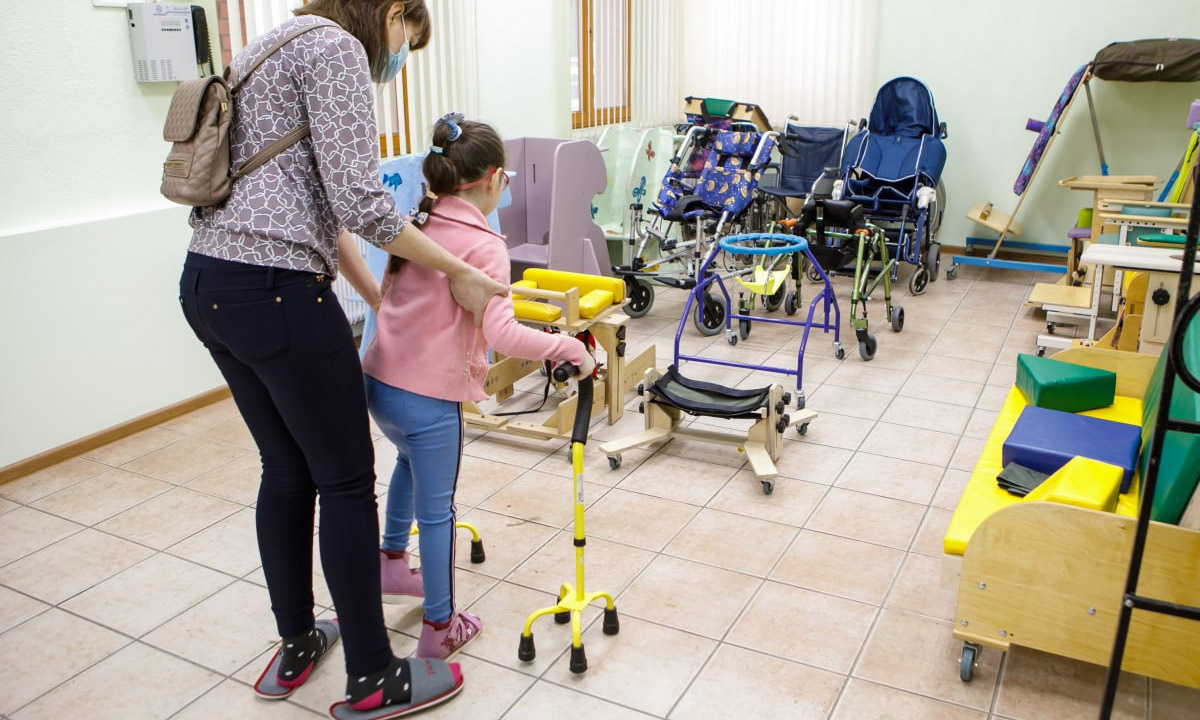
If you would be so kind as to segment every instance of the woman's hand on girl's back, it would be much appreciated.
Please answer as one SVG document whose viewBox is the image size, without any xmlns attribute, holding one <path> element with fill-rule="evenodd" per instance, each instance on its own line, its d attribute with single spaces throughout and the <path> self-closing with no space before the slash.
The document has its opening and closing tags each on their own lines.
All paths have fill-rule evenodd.
<svg viewBox="0 0 1200 720">
<path fill-rule="evenodd" d="M 466 310 L 474 315 L 474 322 L 477 327 L 482 324 L 485 308 L 493 295 L 507 295 L 511 288 L 501 283 L 477 268 L 470 267 L 464 272 L 450 277 L 451 292 L 456 303 Z"/>
</svg>

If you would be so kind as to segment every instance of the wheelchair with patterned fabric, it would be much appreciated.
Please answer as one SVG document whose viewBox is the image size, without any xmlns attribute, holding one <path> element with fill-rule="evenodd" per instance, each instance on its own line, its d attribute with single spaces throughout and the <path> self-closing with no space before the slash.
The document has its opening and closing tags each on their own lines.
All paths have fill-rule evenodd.
<svg viewBox="0 0 1200 720">
<path fill-rule="evenodd" d="M 776 133 L 722 130 L 693 126 L 684 142 L 684 151 L 699 144 L 709 143 L 702 169 L 693 186 L 687 186 L 681 177 L 667 177 L 652 214 L 660 222 L 642 226 L 635 221 L 635 228 L 640 227 L 640 244 L 630 264 L 614 268 L 614 273 L 626 281 L 630 300 L 625 312 L 637 318 L 650 310 L 654 296 L 651 281 L 689 291 L 697 285 L 703 261 L 716 240 L 726 234 L 758 229 L 765 225 L 764 200 L 757 188 L 763 172 L 769 166 Z M 702 302 L 695 319 L 696 327 L 704 336 L 717 334 L 725 316 L 712 315 L 715 306 Z M 674 239 L 659 223 L 674 224 L 687 229 L 686 239 Z M 651 260 L 646 259 L 646 247 L 651 240 L 657 242 L 661 256 Z M 773 308 L 782 304 L 783 296 L 780 292 Z M 672 172 L 683 167 L 675 162 Z"/>
</svg>

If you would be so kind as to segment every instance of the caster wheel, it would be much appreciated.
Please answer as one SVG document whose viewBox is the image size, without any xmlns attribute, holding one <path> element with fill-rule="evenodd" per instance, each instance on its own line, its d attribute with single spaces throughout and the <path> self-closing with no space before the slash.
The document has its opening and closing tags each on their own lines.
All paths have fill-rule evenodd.
<svg viewBox="0 0 1200 720">
<path fill-rule="evenodd" d="M 622 462 L 622 456 L 618 454 L 619 455 L 608 456 L 608 462 L 611 470 L 616 470 L 621 466 Z"/>
<path fill-rule="evenodd" d="M 792 291 L 789 291 L 784 302 L 784 310 L 787 315 L 793 315 L 797 312 L 798 306 L 798 300 L 796 292 Z"/>
<path fill-rule="evenodd" d="M 877 347 L 877 341 L 873 335 L 867 334 L 866 339 L 859 342 L 859 351 L 861 358 L 865 361 L 869 361 L 874 358 Z"/>
<path fill-rule="evenodd" d="M 1046 348 L 1044 347 L 1038 347 L 1037 350 L 1037 356 L 1039 357 L 1043 357 L 1045 356 Z"/>
<path fill-rule="evenodd" d="M 798 428 L 798 434 L 802 436 L 807 434 L 808 429 L 809 425 L 808 423 L 802 423 Z"/>
<path fill-rule="evenodd" d="M 929 275 L 929 282 L 935 282 L 940 270 L 940 243 L 931 243 L 926 251 L 925 260 L 925 266 Z"/>
<path fill-rule="evenodd" d="M 613 608 L 604 610 L 604 615 L 602 629 L 604 634 L 609 635 L 614 635 L 618 634 L 620 629 L 619 620 L 615 606 Z"/>
<path fill-rule="evenodd" d="M 805 275 L 812 283 L 819 283 L 823 282 L 821 273 L 817 266 L 810 264 L 806 270 Z"/>
<path fill-rule="evenodd" d="M 731 331 L 727 336 L 726 339 L 729 345 L 736 346 L 738 339 L 738 335 Z"/>
<path fill-rule="evenodd" d="M 631 278 L 626 279 L 626 292 L 629 299 L 624 309 L 625 313 L 632 318 L 644 317 L 649 311 L 654 303 L 655 296 L 654 291 L 649 282 L 638 278 Z"/>
<path fill-rule="evenodd" d="M 718 334 L 725 323 L 725 305 L 706 293 L 698 304 L 693 319 L 695 327 L 701 335 L 710 336 Z"/>
<path fill-rule="evenodd" d="M 960 680 L 964 682 L 968 682 L 972 681 L 974 669 L 977 663 L 980 649 L 979 647 L 970 643 L 964 643 L 962 654 L 960 660 Z"/>
<path fill-rule="evenodd" d="M 806 398 L 804 392 L 798 392 L 796 406 L 798 410 L 803 410 L 806 406 Z"/>
<path fill-rule="evenodd" d="M 536 653 L 533 636 L 531 634 L 527 636 L 522 635 L 520 639 L 518 654 L 519 660 L 523 662 L 531 662 L 536 658 Z"/>
<path fill-rule="evenodd" d="M 845 358 L 845 348 L 838 342 L 834 342 L 834 355 L 837 360 L 841 360 Z"/>
<path fill-rule="evenodd" d="M 740 320 L 738 331 L 740 336 L 743 340 L 748 338 L 751 332 L 751 322 L 747 320 Z"/>
<path fill-rule="evenodd" d="M 773 482 L 769 481 L 763 481 L 761 482 L 763 493 L 769 495 L 773 493 L 774 486 Z"/>
<path fill-rule="evenodd" d="M 577 674 L 581 674 L 587 671 L 588 667 L 587 661 L 583 645 L 576 647 L 572 645 L 569 668 L 572 673 Z"/>
<path fill-rule="evenodd" d="M 471 541 L 470 560 L 472 564 L 480 564 L 486 561 L 486 555 L 482 539 Z"/>
<path fill-rule="evenodd" d="M 958 274 L 958 270 L 957 266 L 953 266 L 946 271 L 947 280 L 952 281 L 956 279 Z"/>
<path fill-rule="evenodd" d="M 924 266 L 918 266 L 910 278 L 909 285 L 910 294 L 919 295 L 923 294 L 926 290 L 929 279 L 928 273 Z"/>
<path fill-rule="evenodd" d="M 554 618 L 555 623 L 560 625 L 569 623 L 571 618 L 570 617 L 571 614 L 570 611 L 565 611 L 561 612 L 555 613 Z"/>
<path fill-rule="evenodd" d="M 1047 333 L 1052 335 L 1055 334 L 1056 328 L 1056 324 L 1052 322 L 1048 322 L 1046 326 L 1047 330 Z"/>
<path fill-rule="evenodd" d="M 899 305 L 893 305 L 891 315 L 891 326 L 894 332 L 900 333 L 903 329 L 904 323 L 904 309 Z"/>
</svg>

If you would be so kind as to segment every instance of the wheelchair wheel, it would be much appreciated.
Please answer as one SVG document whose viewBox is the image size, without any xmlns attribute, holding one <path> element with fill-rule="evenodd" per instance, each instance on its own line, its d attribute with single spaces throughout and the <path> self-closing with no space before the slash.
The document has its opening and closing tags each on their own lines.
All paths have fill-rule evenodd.
<svg viewBox="0 0 1200 720">
<path fill-rule="evenodd" d="M 813 283 L 819 283 L 823 282 L 820 270 L 816 265 L 810 263 L 805 272 L 806 277 Z"/>
<path fill-rule="evenodd" d="M 628 301 L 624 309 L 625 313 L 630 317 L 636 318 L 645 316 L 653 305 L 655 297 L 653 287 L 645 280 L 635 277 L 628 277 L 625 282 Z"/>
<path fill-rule="evenodd" d="M 693 318 L 694 324 L 700 335 L 711 336 L 718 334 L 725 323 L 725 306 L 710 295 L 705 293 L 701 302 L 698 303 Z"/>
<path fill-rule="evenodd" d="M 797 293 L 793 291 L 789 291 L 785 297 L 784 308 L 786 314 L 790 316 L 796 314 L 798 307 L 798 302 Z"/>
<path fill-rule="evenodd" d="M 910 278 L 909 287 L 911 294 L 916 295 L 922 295 L 926 290 L 929 278 L 928 273 L 923 265 L 917 267 Z"/>
<path fill-rule="evenodd" d="M 775 312 L 783 303 L 787 292 L 786 285 L 781 284 L 775 293 L 769 296 L 764 296 L 762 301 L 764 309 L 769 312 Z"/>
</svg>

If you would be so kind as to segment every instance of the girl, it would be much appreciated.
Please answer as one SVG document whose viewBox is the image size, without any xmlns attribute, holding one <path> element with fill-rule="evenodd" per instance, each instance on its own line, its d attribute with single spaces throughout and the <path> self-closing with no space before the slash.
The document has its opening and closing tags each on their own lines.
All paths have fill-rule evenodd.
<svg viewBox="0 0 1200 720">
<path fill-rule="evenodd" d="M 383 594 L 420 596 L 423 579 L 424 618 L 416 656 L 446 659 L 479 634 L 482 625 L 478 616 L 455 609 L 453 598 L 455 491 L 463 444 L 460 402 L 486 399 L 482 384 L 487 370 L 486 352 L 489 347 L 507 356 L 570 362 L 589 374 L 596 365 L 582 342 L 569 336 L 548 334 L 517 324 L 509 297 L 493 297 L 485 307 L 478 329 L 471 313 L 453 303 L 440 270 L 392 258 L 384 283 L 377 335 L 364 356 L 368 405 L 377 424 L 399 450 L 388 494 L 387 516 L 380 558 Z M 427 197 L 421 208 L 424 231 L 446 250 L 505 284 L 509 283 L 509 259 L 504 238 L 490 229 L 485 216 L 496 208 L 506 182 L 503 142 L 492 128 L 451 113 L 436 122 L 432 146 L 422 169 L 436 200 Z M 420 577 L 409 569 L 406 549 L 414 514 L 414 498 L 422 563 Z"/>
<path fill-rule="evenodd" d="M 345 702 L 356 710 L 376 710 L 394 718 L 450 698 L 463 686 L 458 666 L 395 658 L 384 626 L 376 562 L 378 538 L 373 449 L 360 367 L 350 327 L 329 286 L 339 269 L 339 233 L 347 228 L 391 253 L 438 270 L 440 290 L 461 300 L 469 310 L 482 310 L 490 294 L 509 290 L 434 243 L 400 214 L 380 181 L 372 83 L 395 78 L 408 52 L 426 45 L 432 29 L 424 0 L 312 0 L 287 21 L 248 45 L 231 64 L 241 72 L 292 30 L 308 29 L 271 55 L 249 75 L 236 97 L 230 149 L 235 166 L 269 143 L 307 122 L 312 134 L 234 184 L 231 197 L 221 205 L 195 209 L 191 221 L 194 231 L 179 289 L 184 316 L 221 371 L 261 453 L 262 473 L 256 512 L 257 538 L 271 605 L 282 645 L 254 687 L 259 696 L 283 699 L 306 680 L 341 633 L 348 679 Z M 320 555 L 340 623 L 313 621 L 312 549 L 315 501 L 320 498 Z"/>
</svg>

